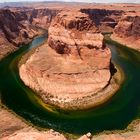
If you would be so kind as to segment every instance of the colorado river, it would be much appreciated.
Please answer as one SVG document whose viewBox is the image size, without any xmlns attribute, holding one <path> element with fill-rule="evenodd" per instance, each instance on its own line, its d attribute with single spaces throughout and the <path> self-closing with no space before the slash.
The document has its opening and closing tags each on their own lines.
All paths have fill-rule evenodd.
<svg viewBox="0 0 140 140">
<path fill-rule="evenodd" d="M 107 103 L 99 107 L 90 110 L 73 112 L 65 112 L 60 110 L 56 110 L 52 108 L 53 111 L 47 110 L 38 98 L 34 92 L 23 84 L 19 77 L 18 70 L 18 63 L 22 56 L 24 54 L 32 48 L 36 47 L 45 41 L 47 37 L 41 36 L 42 37 L 35 38 L 32 43 L 21 48 L 17 51 L 11 54 L 0 62 L 0 90 L 2 101 L 2 103 L 22 117 L 26 120 L 30 122 L 34 125 L 44 128 L 50 128 L 54 129 L 58 131 L 62 131 L 71 133 L 76 134 L 82 134 L 88 132 L 96 133 L 97 132 L 101 132 L 105 130 L 116 130 L 125 129 L 130 122 L 140 116 L 140 57 L 140 53 L 130 49 L 123 47 L 119 45 L 115 45 L 111 44 L 110 46 L 112 54 L 112 61 L 121 67 L 125 74 L 125 80 L 120 89 Z"/>
</svg>

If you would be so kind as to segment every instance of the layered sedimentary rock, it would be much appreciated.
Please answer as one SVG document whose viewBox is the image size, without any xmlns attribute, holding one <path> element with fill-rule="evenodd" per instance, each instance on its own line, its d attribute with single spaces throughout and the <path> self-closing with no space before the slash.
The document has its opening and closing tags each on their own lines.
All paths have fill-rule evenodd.
<svg viewBox="0 0 140 140">
<path fill-rule="evenodd" d="M 111 89 L 109 85 L 111 77 L 110 70 L 110 63 L 111 53 L 109 49 L 105 45 L 103 39 L 103 35 L 99 31 L 95 24 L 89 17 L 87 14 L 79 12 L 73 12 L 65 11 L 58 14 L 53 21 L 49 29 L 49 35 L 48 42 L 43 45 L 36 50 L 29 58 L 25 64 L 21 65 L 20 70 L 20 74 L 21 78 L 28 86 L 37 91 L 45 103 L 52 104 L 64 109 L 83 109 L 91 107 L 98 104 L 109 98 L 113 94 L 109 92 Z"/>
<path fill-rule="evenodd" d="M 18 49 L 18 47 L 22 44 L 26 44 L 30 42 L 35 36 L 41 34 L 42 32 L 39 28 L 45 29 L 47 30 L 50 24 L 52 19 L 59 11 L 60 10 L 51 9 L 53 10 L 47 9 L 38 9 L 26 8 L 22 7 L 24 8 L 9 8 L 1 9 L 0 12 L 0 48 L 1 50 L 0 55 L 0 59 L 2 58 L 11 52 L 12 52 Z"/>
<path fill-rule="evenodd" d="M 136 13 L 131 13 L 133 14 L 128 14 L 123 16 L 121 20 L 120 20 L 118 24 L 115 28 L 113 35 L 110 37 L 114 40 L 118 41 L 118 42 L 127 46 L 135 49 L 140 50 L 140 16 L 135 14 Z"/>
<path fill-rule="evenodd" d="M 90 8 L 92 9 L 81 9 L 81 12 L 88 14 L 90 17 L 94 22 L 101 32 L 106 33 L 113 32 L 113 31 L 115 27 L 118 23 L 120 19 L 124 13 L 124 11 L 122 10 L 113 10 L 109 9 L 111 10 L 107 9 L 94 9 Z"/>
<path fill-rule="evenodd" d="M 1 33 L 0 40 L 0 47 L 1 51 L 0 58 L 2 58 L 7 54 L 17 49 L 16 47 L 24 43 L 24 44 L 30 42 L 32 38 L 38 34 L 38 30 L 34 28 L 28 23 L 27 19 L 27 15 L 25 13 L 17 11 L 13 11 L 8 9 L 2 9 L 4 10 L 0 10 L 0 35 Z"/>
<path fill-rule="evenodd" d="M 29 10 L 28 14 L 29 12 L 29 16 L 31 24 L 36 26 L 39 27 L 46 29 L 48 29 L 48 27 L 49 27 L 52 20 L 61 10 L 59 9 L 52 9 L 54 8 L 50 9 L 48 8 L 44 8 L 42 9 L 34 9 L 30 12 Z"/>
</svg>

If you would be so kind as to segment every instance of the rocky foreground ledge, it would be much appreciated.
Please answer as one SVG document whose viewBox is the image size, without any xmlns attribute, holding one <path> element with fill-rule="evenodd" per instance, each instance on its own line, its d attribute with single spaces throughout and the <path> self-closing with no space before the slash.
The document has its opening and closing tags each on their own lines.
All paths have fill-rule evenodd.
<svg viewBox="0 0 140 140">
<path fill-rule="evenodd" d="M 51 24 L 49 28 L 49 34 L 48 41 L 38 48 L 36 50 L 28 59 L 25 63 L 20 66 L 19 70 L 20 76 L 26 85 L 38 92 L 39 95 L 45 103 L 50 103 L 48 104 L 54 105 L 63 109 L 69 110 L 86 109 L 100 104 L 104 102 L 114 94 L 119 87 L 119 85 L 115 82 L 110 70 L 111 64 L 111 53 L 109 49 L 105 45 L 103 40 L 103 36 L 98 29 L 93 21 L 89 17 L 88 15 L 79 11 L 74 12 L 68 11 L 63 11 L 58 14 L 54 19 Z"/>
</svg>

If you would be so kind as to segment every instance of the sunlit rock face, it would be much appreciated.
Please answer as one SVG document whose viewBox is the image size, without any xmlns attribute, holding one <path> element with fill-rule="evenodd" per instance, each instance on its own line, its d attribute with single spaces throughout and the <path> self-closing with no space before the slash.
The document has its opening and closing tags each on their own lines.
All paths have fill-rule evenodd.
<svg viewBox="0 0 140 140">
<path fill-rule="evenodd" d="M 48 41 L 44 45 L 40 46 L 20 68 L 20 75 L 25 84 L 37 91 L 45 103 L 49 103 L 60 107 L 66 109 L 79 109 L 91 107 L 90 101 L 88 106 L 88 102 L 83 98 L 89 98 L 95 95 L 108 85 L 109 81 L 111 77 L 110 70 L 110 62 L 111 54 L 109 49 L 105 45 L 103 39 L 103 35 L 100 33 L 95 24 L 89 17 L 88 15 L 77 11 L 72 12 L 68 11 L 65 11 L 58 14 L 54 19 L 51 24 L 49 28 L 48 35 L 49 33 Z"/>
<path fill-rule="evenodd" d="M 113 39 L 127 46 L 135 49 L 140 50 L 140 15 L 136 15 L 135 13 L 131 14 L 133 13 L 129 14 L 127 14 L 123 16 L 121 20 L 119 22 L 117 26 L 115 27 L 113 35 L 111 36 L 112 38 Z"/>
</svg>

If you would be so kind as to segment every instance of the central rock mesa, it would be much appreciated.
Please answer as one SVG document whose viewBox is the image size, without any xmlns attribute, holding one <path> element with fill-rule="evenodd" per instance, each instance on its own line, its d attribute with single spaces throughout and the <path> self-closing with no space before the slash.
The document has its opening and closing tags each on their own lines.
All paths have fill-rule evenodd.
<svg viewBox="0 0 140 140">
<path fill-rule="evenodd" d="M 20 76 L 24 83 L 36 91 L 45 103 L 51 104 L 63 109 L 68 110 L 86 109 L 100 104 L 104 102 L 110 98 L 118 88 L 118 86 L 112 77 L 110 70 L 110 65 L 111 53 L 109 49 L 105 45 L 103 39 L 103 35 L 99 31 L 94 22 L 90 19 L 88 15 L 79 11 L 72 11 L 74 12 L 66 11 L 62 11 L 54 18 L 49 28 L 48 33 L 49 34 L 48 41 L 41 46 L 36 49 L 34 53 L 30 56 L 26 62 L 20 66 Z"/>
</svg>

